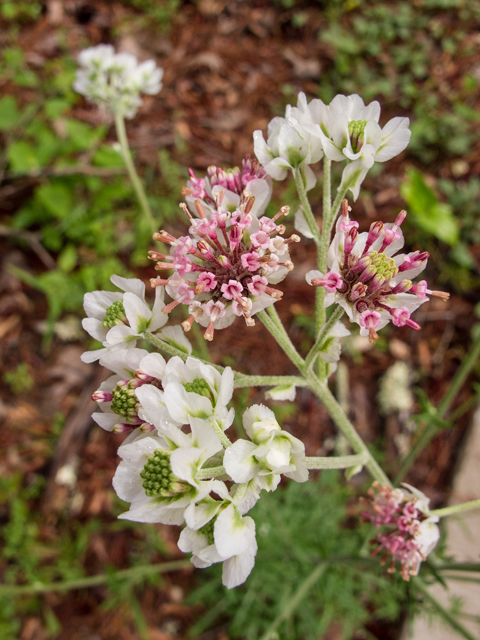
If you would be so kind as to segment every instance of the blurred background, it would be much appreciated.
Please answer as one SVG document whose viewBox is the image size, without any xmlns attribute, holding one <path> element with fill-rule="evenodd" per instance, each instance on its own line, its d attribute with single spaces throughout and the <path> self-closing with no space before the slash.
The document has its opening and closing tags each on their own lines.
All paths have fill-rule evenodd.
<svg viewBox="0 0 480 640">
<path fill-rule="evenodd" d="M 415 313 L 422 332 L 388 326 L 374 349 L 356 334 L 345 342 L 345 359 L 334 380 L 337 397 L 390 474 L 395 475 L 421 428 L 425 428 L 478 331 L 480 314 L 480 3 L 467 0 L 318 0 L 241 1 L 237 0 L 94 0 L 0 0 L 0 382 L 0 510 L 1 530 L 0 638 L 7 640 L 142 640 L 258 638 L 275 622 L 321 559 L 355 552 L 365 539 L 365 525 L 359 525 L 357 497 L 367 487 L 367 475 L 347 486 L 339 472 L 325 472 L 309 485 L 290 484 L 261 500 L 254 511 L 259 545 L 256 567 L 246 584 L 230 593 L 222 587 L 218 566 L 200 573 L 189 567 L 161 575 L 144 567 L 183 558 L 176 545 L 177 527 L 137 525 L 115 519 L 125 508 L 110 486 L 123 436 L 106 433 L 91 422 L 92 394 L 107 375 L 99 366 L 83 364 L 78 357 L 93 344 L 81 327 L 83 294 L 108 287 L 111 273 L 148 279 L 154 275 L 145 253 L 153 244 L 114 144 L 115 130 L 111 119 L 72 90 L 77 54 L 86 47 L 106 42 L 143 60 L 153 58 L 165 71 L 161 93 L 145 97 L 138 115 L 126 124 L 129 141 L 159 227 L 181 236 L 186 230 L 178 206 L 189 166 L 203 176 L 208 166 L 234 167 L 253 149 L 252 133 L 295 102 L 299 90 L 328 103 L 337 93 L 359 93 L 366 103 L 378 98 L 382 106 L 381 125 L 395 115 L 411 118 L 412 140 L 406 151 L 388 163 L 374 165 L 352 210 L 363 231 L 375 220 L 393 221 L 401 208 L 409 210 L 404 228 L 409 250 L 428 250 L 431 255 L 426 276 L 431 287 L 451 292 L 448 304 L 434 299 Z M 373 564 L 369 573 L 354 565 L 326 571 L 278 627 L 279 637 L 290 640 L 311 638 L 396 640 L 415 599 L 410 586 Z M 449 418 L 438 423 L 438 433 L 411 468 L 406 479 L 429 495 L 435 508 L 446 503 L 458 454 L 479 392 L 479 365 L 455 399 Z M 272 344 L 259 322 L 247 332 L 234 327 L 218 333 L 208 348 L 214 362 L 248 373 L 295 373 L 289 361 Z M 321 405 L 306 390 L 297 390 L 296 403 L 270 403 L 284 427 L 305 441 L 308 456 L 349 452 Z M 304 354 L 313 340 L 313 292 L 304 279 L 315 255 L 311 241 L 293 248 L 294 270 L 280 286 L 285 296 L 277 308 L 299 350 Z M 294 187 L 277 182 L 271 212 L 283 204 L 298 206 Z M 236 391 L 237 427 L 243 406 L 265 400 L 260 389 Z M 314 211 L 321 213 L 321 191 L 312 195 Z M 65 584 L 55 591 L 40 586 L 54 582 Z M 103 575 L 96 585 L 88 583 L 88 576 Z M 205 345 L 194 342 L 194 353 L 203 353 Z"/>
</svg>

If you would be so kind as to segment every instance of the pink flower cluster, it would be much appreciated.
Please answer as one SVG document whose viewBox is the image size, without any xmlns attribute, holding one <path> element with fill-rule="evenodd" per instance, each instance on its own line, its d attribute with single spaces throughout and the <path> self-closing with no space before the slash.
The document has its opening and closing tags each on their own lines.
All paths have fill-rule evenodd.
<svg viewBox="0 0 480 640">
<path fill-rule="evenodd" d="M 243 316 L 248 326 L 254 325 L 253 315 L 281 298 L 283 293 L 270 285 L 280 282 L 293 267 L 289 254 L 288 245 L 301 239 L 293 234 L 288 240 L 281 237 L 285 230 L 284 224 L 277 224 L 277 220 L 288 213 L 290 207 L 284 207 L 272 218 L 264 216 L 258 218 L 261 209 L 256 201 L 258 197 L 263 201 L 263 210 L 268 202 L 271 186 L 263 170 L 248 158 L 243 161 L 242 169 L 226 170 L 213 167 L 209 169 L 210 180 L 200 179 L 190 170 L 191 180 L 183 191 L 188 203 L 180 205 L 190 223 L 189 235 L 176 238 L 164 230 L 154 235 L 154 239 L 170 245 L 170 256 L 151 250 L 148 256 L 157 262 L 156 270 L 173 270 L 173 274 L 166 278 L 151 278 L 152 287 L 163 285 L 174 301 L 162 308 L 166 315 L 181 303 L 189 306 L 190 317 L 181 324 L 187 332 L 195 321 L 208 328 L 203 336 L 208 340 L 213 340 L 214 329 L 224 328 L 233 322 L 236 316 Z"/>
<path fill-rule="evenodd" d="M 421 563 L 434 548 L 439 538 L 439 531 L 437 525 L 438 517 L 431 515 L 428 509 L 429 501 L 423 493 L 408 485 L 403 485 L 410 489 L 412 493 L 399 489 L 393 489 L 386 485 L 382 486 L 375 482 L 369 491 L 370 505 L 374 512 L 361 514 L 379 530 L 376 537 L 372 542 L 375 546 L 372 556 L 383 552 L 381 563 L 385 565 L 390 557 L 391 562 L 388 572 L 395 573 L 395 563 L 399 561 L 401 568 L 401 575 L 404 580 L 409 581 L 411 575 L 417 575 Z"/>
<path fill-rule="evenodd" d="M 390 320 L 397 326 L 408 326 L 416 330 L 420 330 L 420 325 L 411 318 L 411 313 L 427 299 L 428 294 L 445 300 L 449 299 L 449 293 L 428 290 L 426 281 L 422 281 L 415 285 L 411 281 L 425 268 L 429 253 L 416 251 L 408 254 L 394 255 L 403 247 L 404 241 L 400 227 L 406 216 L 406 211 L 400 212 L 393 225 L 379 221 L 372 223 L 368 232 L 358 233 L 358 222 L 350 220 L 348 202 L 344 200 L 335 236 L 329 249 L 327 260 L 328 271 L 325 275 L 318 271 L 310 271 L 307 275 L 307 281 L 314 286 L 321 286 L 326 288 L 325 307 L 335 302 L 343 307 L 352 321 L 360 325 L 362 335 L 368 335 L 372 344 L 379 338 L 375 330 L 383 328 Z"/>
</svg>

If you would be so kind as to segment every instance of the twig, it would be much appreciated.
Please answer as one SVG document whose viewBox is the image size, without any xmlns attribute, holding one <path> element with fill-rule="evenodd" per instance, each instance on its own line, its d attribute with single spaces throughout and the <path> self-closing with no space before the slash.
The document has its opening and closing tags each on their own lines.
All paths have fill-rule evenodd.
<svg viewBox="0 0 480 640">
<path fill-rule="evenodd" d="M 34 252 L 35 252 L 47 269 L 56 269 L 56 264 L 54 260 L 42 245 L 40 242 L 37 234 L 32 232 L 16 229 L 2 225 L 0 225 L 0 236 L 15 236 L 26 241 Z"/>
</svg>

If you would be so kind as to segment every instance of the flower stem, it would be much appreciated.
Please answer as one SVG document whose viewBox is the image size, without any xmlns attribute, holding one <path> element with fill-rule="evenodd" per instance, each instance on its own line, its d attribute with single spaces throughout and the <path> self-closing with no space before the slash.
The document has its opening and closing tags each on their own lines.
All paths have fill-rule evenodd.
<svg viewBox="0 0 480 640">
<path fill-rule="evenodd" d="M 435 418 L 442 420 L 453 402 L 473 367 L 474 367 L 480 354 L 480 335 L 479 335 L 461 364 L 445 395 L 436 410 L 420 435 L 417 441 L 405 458 L 399 471 L 394 481 L 396 485 L 402 480 L 419 454 L 437 433 L 441 428 Z"/>
<path fill-rule="evenodd" d="M 317 457 L 306 457 L 305 460 L 306 467 L 309 469 L 343 469 L 365 465 L 368 461 L 368 457 L 365 452 L 360 454 L 345 456 Z"/>
<path fill-rule="evenodd" d="M 303 374 L 305 362 L 299 354 L 291 341 L 276 312 L 276 310 L 272 309 L 269 316 L 265 311 L 260 311 L 257 315 L 267 329 L 292 361 Z M 273 316 L 275 320 L 272 319 Z"/>
<path fill-rule="evenodd" d="M 328 337 L 330 332 L 338 321 L 343 317 L 344 310 L 338 305 L 325 325 L 324 324 L 319 333 L 315 342 L 305 360 L 306 366 L 310 368 L 313 364 L 315 359 L 318 355 L 321 348 Z"/>
<path fill-rule="evenodd" d="M 117 579 L 139 579 L 145 576 L 157 573 L 164 573 L 184 569 L 192 566 L 189 560 L 180 560 L 178 561 L 166 562 L 145 566 L 139 566 L 106 574 L 95 575 L 77 579 L 59 582 L 49 583 L 43 583 L 38 581 L 32 584 L 18 586 L 7 584 L 0 585 L 0 594 L 3 593 L 10 595 L 37 594 L 59 591 L 64 591 L 89 588 L 107 583 L 113 576 Z"/>
<path fill-rule="evenodd" d="M 222 466 L 217 466 L 215 467 L 203 468 L 197 471 L 195 478 L 198 480 L 213 478 L 225 474 L 225 468 Z"/>
<path fill-rule="evenodd" d="M 310 372 L 308 376 L 309 384 L 311 389 L 324 404 L 335 423 L 340 430 L 347 439 L 356 453 L 365 455 L 366 460 L 365 465 L 374 479 L 383 484 L 391 485 L 388 478 L 376 461 L 342 409 L 330 391 L 326 383 L 321 382 Z"/>
<path fill-rule="evenodd" d="M 324 404 L 332 418 L 340 430 L 345 436 L 356 453 L 365 455 L 366 459 L 365 465 L 374 479 L 383 484 L 391 485 L 388 478 L 376 461 L 340 406 L 331 393 L 326 383 L 319 380 L 312 371 L 307 369 L 306 364 L 293 346 L 282 324 L 282 330 L 264 310 L 257 314 L 262 322 L 291 360 L 305 377 L 309 387 Z"/>
<path fill-rule="evenodd" d="M 313 239 L 317 246 L 320 244 L 320 233 L 308 199 L 306 192 L 303 174 L 300 167 L 299 167 L 293 171 L 295 183 L 300 202 L 301 208 Z"/>
<path fill-rule="evenodd" d="M 235 379 L 234 384 L 235 388 L 242 388 L 256 386 L 266 386 L 291 385 L 300 387 L 304 387 L 308 385 L 304 378 L 297 376 L 262 376 L 246 375 L 235 372 Z"/>
<path fill-rule="evenodd" d="M 232 443 L 226 435 L 221 425 L 217 420 L 213 419 L 209 419 L 208 421 L 213 430 L 219 438 L 222 444 L 225 449 L 229 447 Z"/>
<path fill-rule="evenodd" d="M 145 216 L 151 228 L 153 234 L 156 230 L 156 225 L 141 181 L 135 168 L 129 148 L 124 119 L 122 115 L 116 113 L 115 118 L 115 124 L 117 136 L 120 144 L 123 159 L 128 173 L 133 186 L 140 205 Z"/>
<path fill-rule="evenodd" d="M 444 517 L 452 515 L 473 509 L 480 508 L 480 499 L 476 499 L 478 500 L 469 501 L 461 504 L 430 511 L 431 514 L 440 517 Z"/>
</svg>

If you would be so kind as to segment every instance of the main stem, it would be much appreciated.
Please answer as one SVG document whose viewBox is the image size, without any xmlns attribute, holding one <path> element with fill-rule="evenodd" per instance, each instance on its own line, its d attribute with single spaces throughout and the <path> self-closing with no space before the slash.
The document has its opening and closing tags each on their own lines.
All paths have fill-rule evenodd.
<svg viewBox="0 0 480 640">
<path fill-rule="evenodd" d="M 313 393 L 323 402 L 333 420 L 349 442 L 356 453 L 365 455 L 365 465 L 374 479 L 383 484 L 391 485 L 389 479 L 375 460 L 362 439 L 358 434 L 346 415 L 331 393 L 326 383 L 319 380 L 312 371 L 308 369 L 305 362 L 298 353 L 288 336 L 282 324 L 282 329 L 264 310 L 257 314 L 268 330 L 291 360 L 297 367 L 304 377 Z"/>
<path fill-rule="evenodd" d="M 115 125 L 117 134 L 126 168 L 143 212 L 151 228 L 152 234 L 156 231 L 156 228 L 152 212 L 149 205 L 142 183 L 136 171 L 129 148 L 124 119 L 121 115 L 117 114 L 115 116 Z"/>
<path fill-rule="evenodd" d="M 321 348 L 327 339 L 331 331 L 337 322 L 342 318 L 344 311 L 339 305 L 334 311 L 328 321 L 323 327 L 318 335 L 316 340 L 305 360 L 307 367 L 310 367 L 313 363 Z"/>
</svg>

